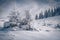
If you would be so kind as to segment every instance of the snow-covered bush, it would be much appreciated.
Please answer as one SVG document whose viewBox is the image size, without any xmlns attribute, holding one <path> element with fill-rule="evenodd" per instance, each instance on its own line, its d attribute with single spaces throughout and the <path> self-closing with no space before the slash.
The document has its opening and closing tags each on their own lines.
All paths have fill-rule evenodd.
<svg viewBox="0 0 60 40">
<path fill-rule="evenodd" d="M 10 25 L 10 23 L 8 22 L 4 22 L 4 28 L 8 28 Z"/>
<path fill-rule="evenodd" d="M 33 30 L 33 28 L 31 28 L 30 23 L 31 18 L 30 17 L 29 11 L 24 11 L 26 12 L 26 16 L 25 14 L 26 18 L 22 19 L 20 17 L 18 13 L 16 12 L 12 12 L 9 16 L 9 21 L 4 22 L 4 26 L 3 31 L 4 29 L 11 30 L 11 29 L 14 30 L 14 29 L 18 30 L 18 28 L 24 30 Z"/>
<path fill-rule="evenodd" d="M 56 24 L 55 28 L 59 28 L 60 30 L 60 25 L 58 24 Z"/>
</svg>

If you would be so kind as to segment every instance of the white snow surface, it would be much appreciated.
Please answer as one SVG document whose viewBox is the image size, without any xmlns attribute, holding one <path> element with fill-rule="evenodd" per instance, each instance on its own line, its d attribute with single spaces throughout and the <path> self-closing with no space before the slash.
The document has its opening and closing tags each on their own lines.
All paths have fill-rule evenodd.
<svg viewBox="0 0 60 40">
<path fill-rule="evenodd" d="M 36 31 L 12 31 L 6 32 L 0 31 L 0 40 L 60 40 L 60 34 L 59 36 L 60 32 L 60 31 L 55 31 L 51 32 L 43 31 L 38 32 Z"/>
<path fill-rule="evenodd" d="M 52 28 L 56 26 L 56 24 L 60 24 L 60 16 L 54 16 L 56 17 L 51 17 L 44 19 L 36 20 L 31 21 L 31 23 L 30 23 L 32 28 L 38 30 L 36 31 L 28 31 L 24 30 L 12 31 L 0 31 L 0 40 L 60 40 L 60 29 L 58 30 L 54 28 Z M 43 27 L 44 22 L 45 19 L 45 23 L 46 25 L 44 26 Z M 48 24 L 52 24 L 51 25 L 47 25 Z M 16 28 L 15 27 L 15 29 L 16 29 Z"/>
<path fill-rule="evenodd" d="M 33 28 L 39 31 L 42 30 L 47 31 L 45 30 L 53 31 L 57 29 L 53 28 L 57 26 L 55 25 L 59 24 L 60 26 L 60 16 L 53 16 L 55 17 L 43 18 L 45 19 L 34 20 L 30 23 L 32 28 Z M 44 25 L 45 22 L 45 27 Z"/>
</svg>

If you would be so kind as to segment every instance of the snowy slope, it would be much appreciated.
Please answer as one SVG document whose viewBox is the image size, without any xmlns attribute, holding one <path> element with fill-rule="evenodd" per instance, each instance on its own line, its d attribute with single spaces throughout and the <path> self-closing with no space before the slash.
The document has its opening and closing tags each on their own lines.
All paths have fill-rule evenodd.
<svg viewBox="0 0 60 40">
<path fill-rule="evenodd" d="M 38 32 L 34 31 L 12 31 L 6 32 L 0 31 L 0 40 L 60 40 L 60 34 L 59 36 L 60 32 L 60 31 L 49 32 L 43 31 Z"/>
<path fill-rule="evenodd" d="M 27 30 L 23 31 L 24 30 L 18 31 L 0 31 L 0 40 L 60 40 L 60 29 L 59 31 L 54 28 L 53 28 L 52 24 L 53 25 L 55 26 L 56 24 L 60 24 L 59 19 L 60 21 L 60 16 L 56 16 L 54 17 L 50 17 L 46 19 L 45 19 L 35 20 L 31 21 L 31 23 L 30 23 L 32 28 L 35 30 L 36 29 L 38 31 L 25 31 Z M 45 20 L 46 25 L 44 27 L 43 23 L 44 25 L 44 20 Z M 47 25 L 47 24 L 51 24 L 51 25 Z"/>
<path fill-rule="evenodd" d="M 57 27 L 56 26 L 58 23 L 60 26 L 60 16 L 53 16 L 55 17 L 50 17 L 42 19 L 37 20 L 33 20 L 31 23 L 32 28 L 34 28 L 38 30 L 57 30 L 53 27 Z"/>
<path fill-rule="evenodd" d="M 53 16 L 55 17 L 50 17 L 46 19 L 46 22 L 52 24 L 60 24 L 60 16 Z"/>
</svg>

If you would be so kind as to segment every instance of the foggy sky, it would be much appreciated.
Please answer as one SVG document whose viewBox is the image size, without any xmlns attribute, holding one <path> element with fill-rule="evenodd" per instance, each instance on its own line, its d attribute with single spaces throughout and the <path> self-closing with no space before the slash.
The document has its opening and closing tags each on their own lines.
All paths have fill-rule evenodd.
<svg viewBox="0 0 60 40">
<path fill-rule="evenodd" d="M 31 12 L 33 16 L 32 16 L 33 18 L 34 14 L 38 14 L 42 9 L 44 11 L 46 9 L 55 7 L 59 7 L 60 5 L 60 0 L 0 0 L 0 18 L 5 17 L 8 15 L 9 15 L 9 14 L 14 8 L 19 11 L 21 12 L 19 13 L 23 13 L 23 10 L 27 10 L 26 9 L 30 10 L 30 14 Z M 23 16 L 24 16 L 24 15 L 23 14 Z"/>
</svg>

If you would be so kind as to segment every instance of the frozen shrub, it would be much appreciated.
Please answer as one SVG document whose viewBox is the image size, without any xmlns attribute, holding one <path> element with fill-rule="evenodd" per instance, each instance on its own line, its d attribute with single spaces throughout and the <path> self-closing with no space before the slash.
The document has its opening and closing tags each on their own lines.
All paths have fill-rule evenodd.
<svg viewBox="0 0 60 40">
<path fill-rule="evenodd" d="M 58 23 L 55 28 L 59 28 L 60 30 L 60 25 Z"/>
</svg>

